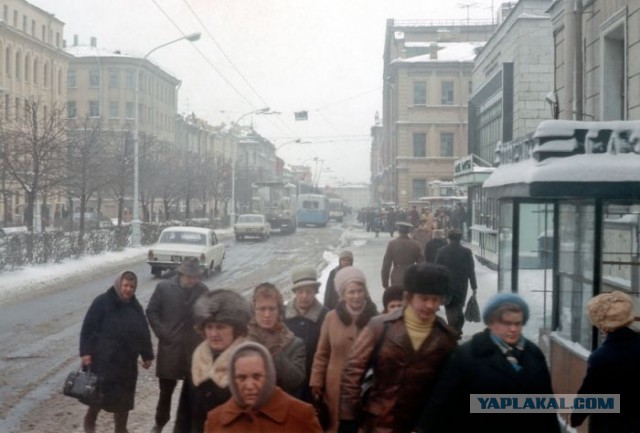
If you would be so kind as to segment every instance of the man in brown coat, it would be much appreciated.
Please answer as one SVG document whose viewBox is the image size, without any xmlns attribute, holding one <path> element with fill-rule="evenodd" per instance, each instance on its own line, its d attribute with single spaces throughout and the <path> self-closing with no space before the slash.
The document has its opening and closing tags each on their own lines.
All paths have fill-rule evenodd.
<svg viewBox="0 0 640 433">
<path fill-rule="evenodd" d="M 340 418 L 339 433 L 356 433 L 359 428 L 369 433 L 411 432 L 418 419 L 422 405 L 427 401 L 446 359 L 456 346 L 457 334 L 436 314 L 448 289 L 448 273 L 444 267 L 430 264 L 413 265 L 406 271 L 404 285 L 407 292 L 405 307 L 385 315 L 374 317 L 358 337 L 352 347 L 342 374 L 340 393 Z M 366 371 L 371 365 L 375 379 L 366 399 L 361 401 L 361 384 Z"/>
<path fill-rule="evenodd" d="M 385 289 L 391 286 L 402 286 L 405 271 L 409 266 L 423 262 L 424 258 L 423 254 L 418 243 L 409 238 L 409 233 L 413 227 L 410 223 L 404 222 L 399 222 L 395 224 L 397 225 L 399 234 L 398 238 L 391 240 L 388 244 L 384 257 L 381 271 L 382 285 Z"/>
</svg>

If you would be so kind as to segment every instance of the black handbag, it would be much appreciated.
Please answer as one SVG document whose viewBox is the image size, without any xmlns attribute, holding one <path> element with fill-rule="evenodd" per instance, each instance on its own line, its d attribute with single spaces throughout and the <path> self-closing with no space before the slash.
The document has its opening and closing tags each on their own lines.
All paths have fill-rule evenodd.
<svg viewBox="0 0 640 433">
<path fill-rule="evenodd" d="M 361 390 L 360 394 L 361 398 L 361 405 L 367 402 L 370 391 L 374 383 L 375 379 L 374 373 L 377 362 L 377 358 L 388 328 L 390 323 L 385 322 L 383 330 L 380 336 L 377 341 L 375 346 L 366 371 L 361 384 Z"/>
<path fill-rule="evenodd" d="M 480 322 L 481 318 L 480 311 L 475 292 L 469 299 L 465 308 L 464 315 L 466 321 L 471 322 Z"/>
<path fill-rule="evenodd" d="M 313 401 L 312 404 L 314 408 L 317 417 L 320 425 L 324 432 L 326 430 L 330 427 L 330 422 L 331 424 L 329 409 L 326 403 L 322 397 L 313 397 Z"/>
<path fill-rule="evenodd" d="M 82 403 L 91 406 L 97 406 L 101 404 L 103 395 L 100 389 L 100 381 L 97 375 L 91 372 L 89 368 L 85 369 L 74 371 L 69 374 L 64 382 L 63 391 L 64 395 L 78 399 Z"/>
</svg>

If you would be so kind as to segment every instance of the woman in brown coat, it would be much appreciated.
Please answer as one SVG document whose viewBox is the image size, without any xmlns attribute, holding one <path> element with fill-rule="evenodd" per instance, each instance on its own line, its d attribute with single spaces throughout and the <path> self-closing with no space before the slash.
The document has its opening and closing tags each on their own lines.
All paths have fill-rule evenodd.
<svg viewBox="0 0 640 433">
<path fill-rule="evenodd" d="M 371 300 L 367 290 L 366 279 L 363 273 L 360 269 L 350 266 L 341 270 L 336 274 L 335 283 L 341 299 L 336 308 L 328 313 L 322 325 L 320 336 L 311 371 L 310 386 L 315 398 L 323 398 L 329 409 L 331 421 L 329 431 L 333 433 L 337 432 L 339 416 L 339 404 L 341 373 L 353 343 L 360 332 L 377 312 L 375 305 Z"/>
<path fill-rule="evenodd" d="M 229 365 L 229 387 L 233 396 L 225 403 L 208 413 L 204 433 L 264 433 L 268 432 L 287 433 L 321 433 L 321 429 L 312 406 L 292 397 L 276 386 L 276 372 L 271 355 L 265 347 L 256 342 L 248 342 L 241 345 L 232 353 Z"/>
<path fill-rule="evenodd" d="M 356 433 L 360 427 L 365 433 L 410 433 L 417 422 L 422 406 L 429 396 L 446 358 L 456 346 L 457 333 L 436 315 L 443 297 L 448 291 L 448 273 L 444 267 L 430 264 L 423 264 L 410 267 L 405 274 L 406 306 L 389 314 L 374 318 L 355 341 L 342 374 L 340 416 L 340 433 Z M 374 381 L 366 401 L 362 402 L 360 394 L 362 381 L 371 361 L 374 366 Z M 381 339 L 376 359 L 372 360 L 378 339 Z"/>
</svg>

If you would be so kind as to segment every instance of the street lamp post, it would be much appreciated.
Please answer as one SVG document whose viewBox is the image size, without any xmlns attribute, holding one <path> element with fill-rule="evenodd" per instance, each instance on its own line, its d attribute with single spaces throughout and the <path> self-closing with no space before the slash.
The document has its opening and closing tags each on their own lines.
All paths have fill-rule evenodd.
<svg viewBox="0 0 640 433">
<path fill-rule="evenodd" d="M 141 245 L 141 225 L 139 207 L 139 121 L 140 115 L 139 104 L 140 70 L 145 60 L 154 52 L 166 46 L 183 40 L 187 40 L 193 42 L 200 39 L 201 33 L 198 32 L 183 36 L 157 46 L 149 51 L 139 62 L 135 72 L 135 102 L 134 109 L 135 113 L 134 132 L 134 185 L 133 208 L 132 230 L 131 241 L 132 246 L 136 247 Z"/>
<path fill-rule="evenodd" d="M 231 209 L 229 214 L 230 220 L 230 226 L 233 226 L 235 222 L 235 210 L 236 206 L 235 193 L 235 184 L 237 155 L 238 144 L 236 140 L 236 150 L 234 153 L 232 163 L 232 171 L 231 194 Z M 259 109 L 253 110 L 242 115 L 234 122 L 231 124 L 239 125 L 239 122 L 244 118 L 250 115 L 259 114 L 277 114 L 277 112 L 271 112 L 269 107 L 264 107 Z M 235 138 L 239 139 L 239 136 Z"/>
</svg>

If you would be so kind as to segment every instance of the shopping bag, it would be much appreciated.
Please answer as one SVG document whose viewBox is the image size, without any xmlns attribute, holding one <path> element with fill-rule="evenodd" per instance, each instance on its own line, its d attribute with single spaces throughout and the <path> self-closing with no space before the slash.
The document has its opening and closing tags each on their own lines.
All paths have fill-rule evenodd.
<svg viewBox="0 0 640 433">
<path fill-rule="evenodd" d="M 465 320 L 469 322 L 480 322 L 481 318 L 480 311 L 475 292 L 469 299 L 466 305 L 464 313 Z"/>
<path fill-rule="evenodd" d="M 64 395 L 78 399 L 81 403 L 92 406 L 98 406 L 102 401 L 102 393 L 100 389 L 98 376 L 91 372 L 89 368 L 85 369 L 81 369 L 71 372 L 67 377 L 64 383 L 63 390 Z"/>
</svg>

